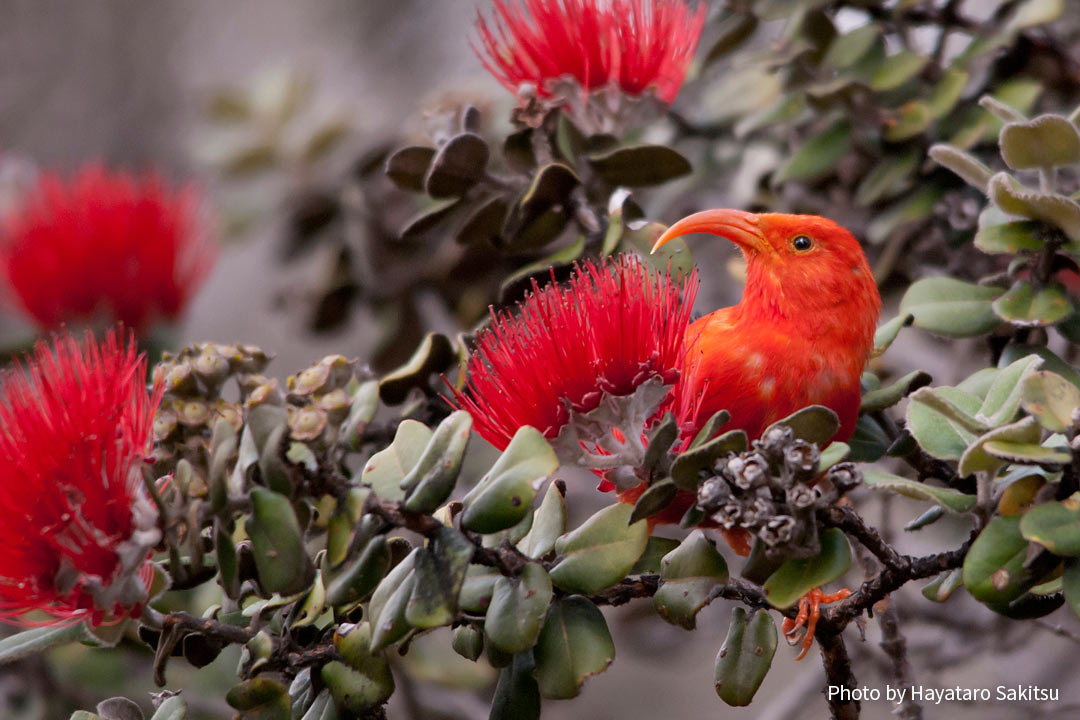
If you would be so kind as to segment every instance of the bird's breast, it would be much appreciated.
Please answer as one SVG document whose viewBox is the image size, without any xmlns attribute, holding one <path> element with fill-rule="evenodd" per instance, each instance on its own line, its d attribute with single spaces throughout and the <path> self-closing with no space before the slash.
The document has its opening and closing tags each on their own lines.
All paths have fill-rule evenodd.
<svg viewBox="0 0 1080 720">
<path fill-rule="evenodd" d="M 817 340 L 757 329 L 730 328 L 718 333 L 703 332 L 690 349 L 685 377 L 688 387 L 683 390 L 693 392 L 703 407 L 698 408 L 697 416 L 702 423 L 715 412 L 725 408 L 732 416 L 729 426 L 744 429 L 752 438 L 757 436 L 770 424 L 807 405 L 818 404 L 828 407 L 838 414 L 842 425 L 836 439 L 846 439 L 853 431 L 860 399 L 860 378 L 866 359 L 864 351 L 858 353 Z"/>
</svg>

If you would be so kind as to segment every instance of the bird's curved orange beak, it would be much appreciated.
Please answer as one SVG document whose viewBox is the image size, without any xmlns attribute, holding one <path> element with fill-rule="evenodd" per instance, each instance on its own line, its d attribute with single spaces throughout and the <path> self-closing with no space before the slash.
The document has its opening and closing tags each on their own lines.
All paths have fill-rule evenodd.
<svg viewBox="0 0 1080 720">
<path fill-rule="evenodd" d="M 681 219 L 667 229 L 654 244 L 651 252 L 655 253 L 658 249 L 671 240 L 684 235 L 695 233 L 703 233 L 721 236 L 733 242 L 745 251 L 765 252 L 771 248 L 760 225 L 760 218 L 757 214 L 735 209 L 713 209 L 699 212 Z"/>
</svg>

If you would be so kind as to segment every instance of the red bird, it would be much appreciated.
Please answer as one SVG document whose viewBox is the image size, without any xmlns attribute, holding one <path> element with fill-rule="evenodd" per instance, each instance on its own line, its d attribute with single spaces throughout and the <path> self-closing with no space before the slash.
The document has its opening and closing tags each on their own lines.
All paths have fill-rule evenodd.
<svg viewBox="0 0 1080 720">
<path fill-rule="evenodd" d="M 678 416 L 686 416 L 692 404 L 694 418 L 701 423 L 722 409 L 731 414 L 730 427 L 742 428 L 753 440 L 772 423 L 810 404 L 829 406 L 839 416 L 840 427 L 833 440 L 846 441 L 854 431 L 861 398 L 860 378 L 873 347 L 874 333 L 882 302 L 862 247 L 850 232 L 830 220 L 816 216 L 769 213 L 757 214 L 731 209 L 699 212 L 675 223 L 655 242 L 654 251 L 672 239 L 695 232 L 724 236 L 741 248 L 747 263 L 746 287 L 740 304 L 714 311 L 691 324 L 686 334 L 691 343 L 673 397 Z M 790 637 L 806 622 L 800 660 L 811 646 L 821 604 L 846 598 L 848 590 L 826 595 L 816 588 L 800 601 L 796 620 L 785 619 L 783 631 Z M 749 552 L 744 530 L 741 535 L 724 532 L 725 537 L 739 555 Z"/>
<path fill-rule="evenodd" d="M 675 223 L 655 242 L 654 251 L 674 238 L 693 233 L 706 233 L 725 237 L 740 247 L 747 262 L 747 282 L 741 303 L 712 312 L 691 324 L 686 335 L 692 341 L 675 394 L 676 405 L 692 402 L 702 422 L 721 409 L 731 413 L 730 426 L 743 429 L 754 439 L 770 424 L 810 404 L 821 404 L 837 412 L 841 425 L 835 440 L 847 440 L 853 432 L 860 403 L 860 379 L 871 350 L 881 302 L 869 265 L 858 241 L 846 229 L 823 217 L 773 213 L 757 214 L 736 210 L 710 210 L 697 213 Z"/>
</svg>

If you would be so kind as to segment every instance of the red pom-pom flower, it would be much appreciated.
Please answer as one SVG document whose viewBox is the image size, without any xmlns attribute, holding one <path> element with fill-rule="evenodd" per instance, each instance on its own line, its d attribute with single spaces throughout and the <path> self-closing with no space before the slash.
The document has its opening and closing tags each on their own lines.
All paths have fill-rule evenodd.
<svg viewBox="0 0 1080 720">
<path fill-rule="evenodd" d="M 39 343 L 32 358 L 4 375 L 0 403 L 0 617 L 16 618 L 32 611 L 42 611 L 61 621 L 89 619 L 97 624 L 107 617 L 139 616 L 147 598 L 149 549 L 158 542 L 157 514 L 144 489 L 141 468 L 151 440 L 153 418 L 162 390 L 146 391 L 146 358 L 137 353 L 133 340 L 123 341 L 112 331 L 101 344 L 88 333 L 82 344 L 65 333 L 49 344 Z"/>
<path fill-rule="evenodd" d="M 704 21 L 705 7 L 703 3 L 691 10 L 684 0 L 494 0 L 495 12 L 491 24 L 478 12 L 477 27 L 481 46 L 477 52 L 485 66 L 501 84 L 515 94 L 522 83 L 532 83 L 541 95 L 549 95 L 551 82 L 570 75 L 586 90 L 615 86 L 633 97 L 651 91 L 662 101 L 670 103 L 678 93 L 697 45 Z"/>
<path fill-rule="evenodd" d="M 21 208 L 5 220 L 0 248 L 0 269 L 27 314 L 42 328 L 54 329 L 71 322 L 110 326 L 117 321 L 143 335 L 155 320 L 176 320 L 213 265 L 217 249 L 197 219 L 197 195 L 190 187 L 173 192 L 154 174 L 138 178 L 124 172 L 110 173 L 98 164 L 82 169 L 72 181 L 66 181 L 54 173 L 43 173 Z"/>
<path fill-rule="evenodd" d="M 668 273 L 657 276 L 633 255 L 625 255 L 599 263 L 583 261 L 566 285 L 551 284 L 533 291 L 515 312 L 493 313 L 491 325 L 480 332 L 466 369 L 467 379 L 463 391 L 455 391 L 455 404 L 471 413 L 477 433 L 503 450 L 519 427 L 530 424 L 552 439 L 567 422 L 571 411 L 588 412 L 600 403 L 603 391 L 613 395 L 628 395 L 648 379 L 660 375 L 666 384 L 675 382 L 684 357 L 684 338 L 697 288 L 696 270 L 683 284 Z"/>
</svg>

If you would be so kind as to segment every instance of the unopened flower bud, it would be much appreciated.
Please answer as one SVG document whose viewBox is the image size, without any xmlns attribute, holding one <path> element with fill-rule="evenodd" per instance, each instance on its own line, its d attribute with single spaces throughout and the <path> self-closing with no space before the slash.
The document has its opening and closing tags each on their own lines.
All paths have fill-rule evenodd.
<svg viewBox="0 0 1080 720">
<path fill-rule="evenodd" d="M 737 502 L 730 500 L 721 505 L 712 516 L 712 519 L 725 529 L 732 529 L 740 523 L 743 512 L 742 506 Z"/>
<path fill-rule="evenodd" d="M 316 406 L 327 413 L 330 423 L 338 425 L 346 419 L 349 413 L 350 407 L 350 397 L 344 388 L 338 388 L 330 392 L 319 396 L 316 401 Z"/>
<path fill-rule="evenodd" d="M 279 406 L 284 405 L 284 397 L 282 393 L 277 379 L 273 378 L 253 388 L 247 396 L 245 404 L 248 409 L 265 404 Z"/>
<path fill-rule="evenodd" d="M 828 473 L 828 478 L 831 482 L 841 494 L 846 492 L 852 489 L 862 482 L 862 474 L 853 463 L 845 462 L 833 466 Z"/>
<path fill-rule="evenodd" d="M 759 533 L 759 537 L 768 545 L 773 546 L 789 543 L 794 535 L 796 524 L 795 518 L 789 515 L 777 515 L 766 523 Z"/>
<path fill-rule="evenodd" d="M 698 488 L 697 501 L 700 506 L 707 509 L 714 507 L 719 503 L 731 496 L 731 491 L 726 481 L 721 477 L 712 477 L 707 480 Z"/>
<path fill-rule="evenodd" d="M 813 472 L 818 463 L 820 456 L 817 446 L 800 439 L 795 439 L 784 449 L 784 461 L 788 468 L 796 471 Z"/>
<path fill-rule="evenodd" d="M 764 485 L 768 478 L 768 462 L 759 454 L 755 453 L 747 456 L 734 456 L 728 461 L 726 469 L 733 485 L 741 490 L 747 490 Z"/>
<path fill-rule="evenodd" d="M 173 406 L 177 414 L 178 421 L 182 425 L 190 427 L 205 425 L 209 420 L 211 416 L 211 409 L 205 402 L 194 400 L 190 401 L 177 403 Z"/>
<path fill-rule="evenodd" d="M 775 426 L 766 431 L 762 436 L 755 444 L 762 452 L 778 458 L 782 456 L 784 448 L 793 440 L 793 432 L 790 427 L 782 426 Z"/>
<path fill-rule="evenodd" d="M 211 393 L 215 394 L 220 387 L 228 377 L 230 369 L 228 360 L 213 348 L 206 348 L 197 356 L 192 364 L 195 373 L 206 386 Z"/>
<path fill-rule="evenodd" d="M 328 423 L 327 413 L 323 410 L 310 406 L 298 409 L 290 408 L 288 421 L 291 435 L 294 439 L 304 441 L 317 439 L 325 429 Z"/>
<path fill-rule="evenodd" d="M 786 501 L 789 506 L 796 509 L 805 509 L 811 507 L 817 498 L 817 493 L 811 488 L 804 484 L 797 484 L 786 489 Z"/>
</svg>

